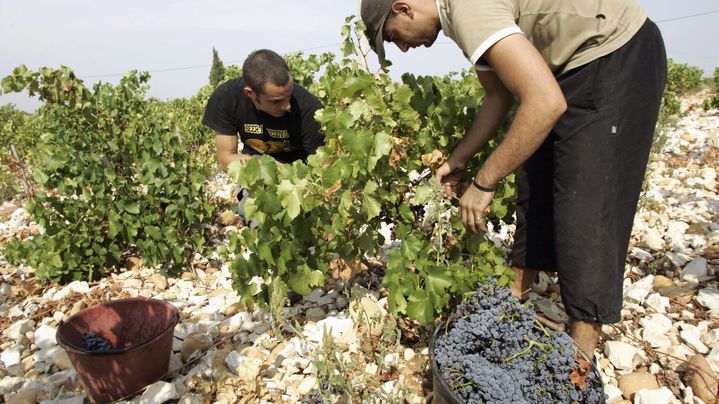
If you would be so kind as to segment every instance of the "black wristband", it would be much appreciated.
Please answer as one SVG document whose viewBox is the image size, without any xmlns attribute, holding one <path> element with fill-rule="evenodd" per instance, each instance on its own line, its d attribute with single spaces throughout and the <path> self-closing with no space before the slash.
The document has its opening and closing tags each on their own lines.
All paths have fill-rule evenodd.
<svg viewBox="0 0 719 404">
<path fill-rule="evenodd" d="M 473 185 L 478 189 L 481 191 L 486 192 L 495 192 L 497 187 L 495 186 L 497 185 L 490 187 L 486 187 L 482 185 L 474 179 L 473 180 Z"/>
</svg>

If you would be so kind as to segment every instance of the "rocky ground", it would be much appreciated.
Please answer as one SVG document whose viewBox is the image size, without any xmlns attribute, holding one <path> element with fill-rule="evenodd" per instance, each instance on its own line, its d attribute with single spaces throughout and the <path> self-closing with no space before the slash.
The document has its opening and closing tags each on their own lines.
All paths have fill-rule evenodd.
<svg viewBox="0 0 719 404">
<path fill-rule="evenodd" d="M 324 398 L 329 402 L 397 402 L 420 403 L 432 400 L 431 374 L 428 369 L 428 332 L 407 321 L 396 321 L 388 315 L 376 268 L 361 268 L 342 262 L 334 263 L 334 279 L 324 288 L 283 307 L 265 310 L 248 310 L 233 291 L 227 260 L 216 254 L 209 259 L 197 257 L 192 270 L 175 279 L 156 269 L 144 267 L 139 260 L 129 259 L 127 269 L 96 283 L 74 282 L 65 286 L 43 286 L 36 283 L 32 268 L 11 266 L 0 257 L 0 395 L 7 403 L 82 403 L 88 401 L 66 352 L 57 343 L 55 335 L 61 321 L 87 307 L 113 299 L 138 296 L 158 298 L 171 302 L 182 314 L 175 330 L 169 374 L 143 391 L 125 399 L 132 403 L 281 402 L 322 402 L 317 386 L 345 394 Z M 659 145 L 651 160 L 647 184 L 635 223 L 625 279 L 625 300 L 622 322 L 603 328 L 604 338 L 596 355 L 610 403 L 715 403 L 719 370 L 719 204 L 717 174 L 719 160 L 719 111 L 705 111 L 699 107 L 701 95 L 686 100 L 683 114 L 663 129 Z M 0 246 L 13 238 L 28 238 L 42 230 L 28 218 L 20 200 L 0 205 Z M 542 276 L 535 285 L 531 298 L 538 310 L 561 327 L 566 321 L 554 277 Z M 227 234 L 238 230 L 235 216 L 226 211 L 212 228 L 218 246 L 227 241 Z M 210 184 L 215 203 L 231 203 L 233 186 L 223 177 L 216 177 Z M 506 244 L 512 228 L 501 228 L 491 236 L 497 242 Z"/>
</svg>

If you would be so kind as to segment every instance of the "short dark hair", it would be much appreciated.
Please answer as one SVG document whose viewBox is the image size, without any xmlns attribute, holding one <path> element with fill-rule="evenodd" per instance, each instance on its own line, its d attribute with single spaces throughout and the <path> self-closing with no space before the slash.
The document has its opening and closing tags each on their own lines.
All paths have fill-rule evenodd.
<svg viewBox="0 0 719 404">
<path fill-rule="evenodd" d="M 242 72 L 245 84 L 258 94 L 262 93 L 266 83 L 270 82 L 275 85 L 280 86 L 287 84 L 290 79 L 289 67 L 281 56 L 272 50 L 265 49 L 261 49 L 252 52 L 243 63 Z"/>
</svg>

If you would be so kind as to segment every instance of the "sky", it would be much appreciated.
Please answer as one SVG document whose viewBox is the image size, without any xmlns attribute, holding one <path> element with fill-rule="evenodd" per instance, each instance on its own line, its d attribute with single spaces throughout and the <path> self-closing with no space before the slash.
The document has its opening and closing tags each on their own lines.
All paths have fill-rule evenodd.
<svg viewBox="0 0 719 404">
<path fill-rule="evenodd" d="M 0 78 L 9 75 L 16 66 L 23 64 L 31 68 L 68 66 L 89 86 L 97 81 L 117 83 L 124 72 L 134 69 L 151 72 L 149 95 L 163 99 L 191 96 L 208 81 L 213 46 L 217 49 L 225 65 L 240 64 L 253 49 L 268 48 L 283 54 L 296 51 L 308 53 L 339 52 L 341 28 L 346 17 L 357 13 L 357 0 L 266 0 L 262 1 L 192 0 L 0 0 Z M 637 0 L 662 30 L 668 55 L 676 61 L 701 68 L 709 76 L 719 64 L 719 2 L 715 0 Z M 440 75 L 468 68 L 469 64 L 455 44 L 441 33 L 432 48 L 415 49 L 403 55 L 394 45 L 387 44 L 387 57 L 394 62 L 389 75 L 397 79 L 404 73 Z M 0 105 L 11 103 L 23 110 L 33 111 L 40 103 L 24 94 L 2 94 Z M 370 57 L 370 69 L 379 68 L 373 53 Z"/>
</svg>

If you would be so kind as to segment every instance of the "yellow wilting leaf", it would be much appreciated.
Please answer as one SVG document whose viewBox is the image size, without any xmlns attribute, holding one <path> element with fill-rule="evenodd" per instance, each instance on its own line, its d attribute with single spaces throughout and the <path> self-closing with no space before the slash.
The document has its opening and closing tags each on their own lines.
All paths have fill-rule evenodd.
<svg viewBox="0 0 719 404">
<path fill-rule="evenodd" d="M 335 260 L 330 263 L 330 274 L 333 279 L 340 280 L 348 281 L 354 277 L 355 275 L 368 269 L 365 264 L 358 260 L 347 261 L 342 258 L 338 258 L 340 259 Z"/>
<path fill-rule="evenodd" d="M 435 170 L 445 162 L 444 154 L 440 150 L 434 149 L 431 153 L 425 154 L 421 156 L 421 160 L 423 165 Z"/>
</svg>

